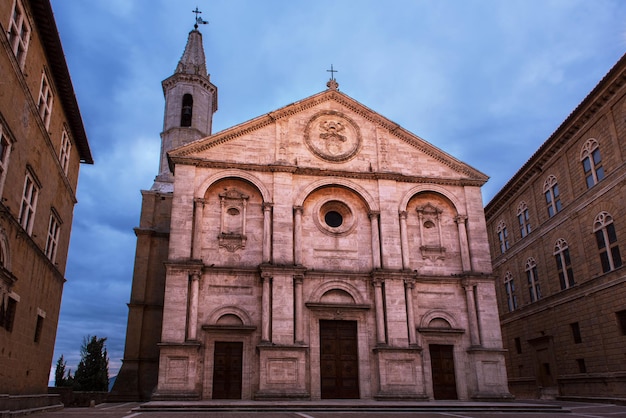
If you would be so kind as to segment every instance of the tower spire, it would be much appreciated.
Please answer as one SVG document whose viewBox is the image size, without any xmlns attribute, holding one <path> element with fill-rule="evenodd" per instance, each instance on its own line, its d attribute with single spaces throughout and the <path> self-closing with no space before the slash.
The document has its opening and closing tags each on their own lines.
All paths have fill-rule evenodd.
<svg viewBox="0 0 626 418">
<path fill-rule="evenodd" d="M 167 153 L 174 149 L 204 137 L 211 135 L 213 114 L 217 109 L 217 87 L 210 82 L 210 76 L 207 71 L 206 61 L 201 34 L 197 29 L 198 25 L 207 23 L 198 16 L 200 12 L 197 7 L 193 12 L 196 16 L 196 23 L 193 30 L 189 32 L 188 39 L 183 53 L 172 76 L 162 82 L 163 91 L 165 96 L 165 110 L 163 131 L 161 135 L 161 156 L 159 172 L 151 189 L 170 193 L 173 189 L 173 176 L 169 169 Z"/>
<path fill-rule="evenodd" d="M 189 34 L 186 47 L 174 73 L 197 74 L 195 75 L 207 76 L 206 62 L 202 39 L 202 34 L 197 29 L 193 29 Z"/>
</svg>

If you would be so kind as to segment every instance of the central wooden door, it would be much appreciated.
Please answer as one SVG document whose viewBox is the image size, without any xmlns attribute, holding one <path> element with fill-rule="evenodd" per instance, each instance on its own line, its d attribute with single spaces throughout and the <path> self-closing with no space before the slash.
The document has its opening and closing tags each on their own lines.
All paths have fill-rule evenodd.
<svg viewBox="0 0 626 418">
<path fill-rule="evenodd" d="M 241 399 L 242 387 L 242 364 L 243 342 L 215 342 L 213 374 L 213 399 Z"/>
<path fill-rule="evenodd" d="M 357 321 L 320 320 L 320 357 L 321 399 L 359 399 L 359 392 L 358 361 Z"/>
<path fill-rule="evenodd" d="M 458 399 L 457 395 L 454 365 L 453 345 L 439 345 L 431 344 L 429 347 L 433 385 L 433 391 L 435 400 L 451 400 Z"/>
</svg>

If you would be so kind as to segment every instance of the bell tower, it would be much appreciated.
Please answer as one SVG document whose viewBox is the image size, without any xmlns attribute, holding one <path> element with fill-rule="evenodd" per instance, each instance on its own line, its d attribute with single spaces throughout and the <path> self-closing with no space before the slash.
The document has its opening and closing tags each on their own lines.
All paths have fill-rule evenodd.
<svg viewBox="0 0 626 418">
<path fill-rule="evenodd" d="M 217 87 L 211 83 L 210 76 L 207 72 L 205 56 L 202 41 L 202 35 L 198 29 L 198 23 L 207 23 L 200 18 L 196 18 L 196 23 L 193 30 L 189 33 L 186 47 L 173 75 L 163 81 L 162 86 L 165 98 L 165 107 L 163 131 L 161 135 L 161 148 L 159 172 L 151 189 L 170 193 L 173 189 L 173 177 L 168 165 L 167 154 L 170 150 L 207 136 L 211 135 L 213 113 L 217 112 Z"/>
<path fill-rule="evenodd" d="M 201 34 L 198 30 L 198 24 L 207 23 L 196 17 L 194 28 L 189 34 L 185 49 L 173 75 L 161 82 L 165 98 L 164 126 L 161 135 L 161 149 L 159 171 L 150 190 L 142 190 L 142 206 L 139 226 L 135 230 L 137 241 L 133 278 L 130 298 L 124 355 L 121 368 L 109 396 L 111 400 L 120 401 L 149 400 L 158 380 L 159 345 L 161 338 L 166 271 L 165 266 L 168 256 L 174 177 L 168 166 L 167 153 L 176 148 L 211 134 L 213 113 L 217 110 L 217 88 L 211 82 L 207 72 Z"/>
</svg>

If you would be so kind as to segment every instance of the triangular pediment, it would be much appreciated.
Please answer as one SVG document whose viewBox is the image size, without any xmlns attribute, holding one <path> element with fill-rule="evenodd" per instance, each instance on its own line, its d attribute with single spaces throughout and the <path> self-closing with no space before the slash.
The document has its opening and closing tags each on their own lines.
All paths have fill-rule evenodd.
<svg viewBox="0 0 626 418">
<path fill-rule="evenodd" d="M 217 167 L 236 167 L 265 171 L 279 169 L 291 171 L 310 172 L 322 171 L 339 175 L 394 176 L 404 176 L 423 181 L 458 182 L 481 185 L 489 179 L 486 175 L 457 159 L 341 92 L 330 89 L 173 150 L 168 154 L 173 172 L 176 164 L 188 164 Z"/>
</svg>

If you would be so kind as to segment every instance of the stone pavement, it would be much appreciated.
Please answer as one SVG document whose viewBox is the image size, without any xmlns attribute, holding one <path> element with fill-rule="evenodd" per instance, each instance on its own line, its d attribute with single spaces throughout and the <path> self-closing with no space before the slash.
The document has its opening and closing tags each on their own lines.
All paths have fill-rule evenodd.
<svg viewBox="0 0 626 418">
<path fill-rule="evenodd" d="M 197 417 L 228 418 L 250 417 L 261 418 L 377 418 L 387 417 L 400 418 L 416 417 L 421 418 L 503 418 L 579 418 L 626 418 L 626 405 L 561 401 L 541 401 L 537 400 L 508 402 L 394 402 L 333 400 L 329 401 L 279 402 L 212 401 L 179 403 L 171 402 L 125 403 L 105 403 L 92 408 L 66 408 L 59 411 L 43 412 L 35 415 L 35 418 L 90 418 L 157 418 L 178 417 L 193 418 Z"/>
</svg>

